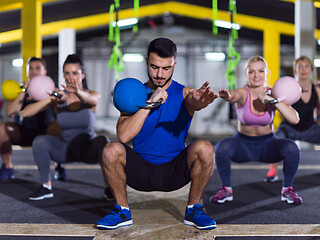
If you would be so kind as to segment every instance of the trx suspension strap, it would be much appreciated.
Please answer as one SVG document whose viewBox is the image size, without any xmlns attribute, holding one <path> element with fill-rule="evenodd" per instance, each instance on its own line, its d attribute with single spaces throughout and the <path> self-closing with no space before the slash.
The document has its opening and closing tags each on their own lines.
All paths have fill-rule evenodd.
<svg viewBox="0 0 320 240">
<path fill-rule="evenodd" d="M 120 4 L 119 0 L 114 0 L 114 4 L 111 4 L 110 7 L 109 14 L 110 18 L 109 27 L 109 38 L 108 38 L 110 42 L 114 42 L 112 53 L 109 60 L 109 68 L 114 69 L 116 70 L 115 79 L 118 80 L 119 78 L 119 72 L 124 70 L 123 60 L 122 59 L 122 55 L 123 55 L 120 49 L 121 44 L 120 37 L 120 30 L 118 24 L 118 13 L 120 5 Z M 116 17 L 115 22 L 113 18 L 114 16 L 114 11 Z"/>
<path fill-rule="evenodd" d="M 236 13 L 236 0 L 229 0 L 229 12 L 230 16 L 231 30 L 229 34 L 229 42 L 228 63 L 228 67 L 225 75 L 228 80 L 228 89 L 231 90 L 235 89 L 236 85 L 236 81 L 235 70 L 237 65 L 241 58 L 240 54 L 235 50 L 235 48 L 234 44 L 236 39 L 238 39 L 238 33 L 236 28 L 235 27 L 234 20 Z M 230 103 L 229 120 L 234 119 L 234 105 Z"/>
</svg>

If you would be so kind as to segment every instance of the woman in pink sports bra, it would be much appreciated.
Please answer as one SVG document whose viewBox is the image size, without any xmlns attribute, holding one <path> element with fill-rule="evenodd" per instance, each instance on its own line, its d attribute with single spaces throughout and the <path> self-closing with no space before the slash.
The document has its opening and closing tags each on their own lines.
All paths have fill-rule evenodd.
<svg viewBox="0 0 320 240">
<path fill-rule="evenodd" d="M 236 105 L 236 109 L 238 121 L 238 133 L 231 138 L 224 139 L 217 144 L 215 150 L 215 157 L 217 169 L 219 173 L 222 185 L 218 193 L 210 197 L 210 201 L 214 203 L 222 203 L 233 200 L 233 196 L 230 178 L 231 172 L 231 161 L 240 163 L 253 161 L 269 163 L 284 161 L 283 174 L 284 172 L 283 187 L 281 193 L 281 200 L 288 203 L 301 204 L 303 199 L 297 195 L 292 187 L 295 175 L 299 166 L 300 158 L 300 151 L 295 142 L 289 139 L 278 139 L 273 132 L 273 116 L 276 109 L 283 115 L 286 120 L 292 124 L 296 124 L 300 121 L 297 112 L 290 106 L 273 98 L 265 93 L 270 89 L 266 86 L 266 82 L 268 75 L 268 69 L 267 64 L 264 58 L 260 56 L 254 56 L 249 58 L 245 66 L 245 74 L 248 80 L 248 84 L 241 88 L 229 91 L 223 89 L 218 92 L 221 98 Z"/>
</svg>

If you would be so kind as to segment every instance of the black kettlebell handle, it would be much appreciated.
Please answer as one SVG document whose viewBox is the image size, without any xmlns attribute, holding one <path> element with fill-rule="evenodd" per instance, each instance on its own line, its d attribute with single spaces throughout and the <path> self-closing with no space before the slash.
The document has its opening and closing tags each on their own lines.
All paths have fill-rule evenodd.
<svg viewBox="0 0 320 240">
<path fill-rule="evenodd" d="M 162 102 L 161 99 L 160 101 L 154 102 L 146 102 L 144 109 L 145 108 L 149 109 L 152 108 L 159 106 Z"/>
<path fill-rule="evenodd" d="M 53 92 L 49 95 L 54 96 L 60 99 L 62 98 L 62 95 L 55 91 L 51 91 Z"/>
<path fill-rule="evenodd" d="M 20 85 L 21 91 L 25 93 L 27 90 L 28 89 L 24 88 L 24 83 L 20 83 Z"/>
<path fill-rule="evenodd" d="M 162 97 L 159 101 L 153 102 L 146 102 L 144 108 L 150 109 L 158 106 L 161 105 L 162 101 Z M 147 89 L 147 93 L 150 94 L 148 93 L 152 93 L 155 91 L 153 90 Z"/>
</svg>

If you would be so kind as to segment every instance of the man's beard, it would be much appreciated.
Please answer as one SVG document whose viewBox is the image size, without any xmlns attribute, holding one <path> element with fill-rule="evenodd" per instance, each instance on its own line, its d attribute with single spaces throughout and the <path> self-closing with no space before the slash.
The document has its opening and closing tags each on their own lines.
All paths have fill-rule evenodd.
<svg viewBox="0 0 320 240">
<path fill-rule="evenodd" d="M 149 79 L 152 83 L 154 86 L 163 88 L 168 82 L 172 79 L 173 73 L 172 74 L 165 82 L 164 84 L 160 86 L 155 84 L 153 81 L 153 79 L 148 72 Z M 158 79 L 160 78 L 156 78 L 154 79 Z"/>
</svg>

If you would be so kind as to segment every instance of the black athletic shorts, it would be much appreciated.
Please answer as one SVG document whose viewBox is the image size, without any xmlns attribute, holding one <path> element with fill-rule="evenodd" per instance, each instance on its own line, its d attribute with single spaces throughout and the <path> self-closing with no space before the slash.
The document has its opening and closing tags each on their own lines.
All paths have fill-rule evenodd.
<svg viewBox="0 0 320 240">
<path fill-rule="evenodd" d="M 12 144 L 22 146 L 32 146 L 32 143 L 35 137 L 39 136 L 37 135 L 42 135 L 46 134 L 46 130 L 44 129 L 29 129 L 23 126 L 24 125 L 17 124 L 18 127 L 20 131 L 20 136 L 21 136 L 18 142 L 14 142 L 13 140 Z"/>
<path fill-rule="evenodd" d="M 175 158 L 170 161 L 163 164 L 157 165 L 151 163 L 145 160 L 140 156 L 133 151 L 129 146 L 123 144 L 126 149 L 126 168 L 125 170 L 127 178 L 127 184 L 134 189 L 140 191 L 162 191 L 167 192 L 177 190 L 181 188 L 187 184 L 191 181 L 190 176 L 190 169 L 188 168 L 187 157 L 188 147 L 181 151 Z"/>
</svg>

